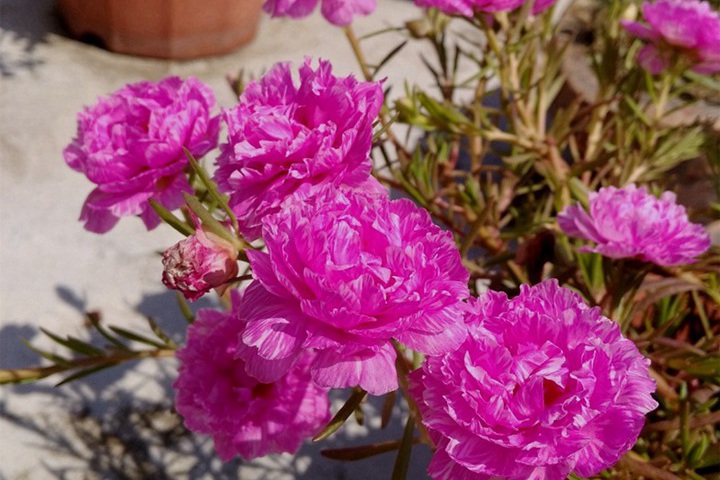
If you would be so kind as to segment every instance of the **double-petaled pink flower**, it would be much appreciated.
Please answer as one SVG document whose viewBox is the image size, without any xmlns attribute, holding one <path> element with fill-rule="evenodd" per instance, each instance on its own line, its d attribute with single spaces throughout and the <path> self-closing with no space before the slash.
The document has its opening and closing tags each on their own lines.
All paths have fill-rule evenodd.
<svg viewBox="0 0 720 480">
<path fill-rule="evenodd" d="M 193 301 L 198 299 L 213 288 L 218 288 L 221 294 L 227 286 L 229 281 L 237 276 L 239 269 L 237 262 L 238 252 L 234 246 L 225 240 L 210 232 L 206 232 L 199 226 L 195 233 L 182 240 L 164 252 L 162 261 L 164 269 L 162 277 L 162 281 L 168 288 L 180 291 L 187 299 Z"/>
<path fill-rule="evenodd" d="M 288 63 L 276 64 L 260 81 L 249 84 L 244 91 L 237 106 L 223 112 L 228 128 L 228 142 L 221 145 L 221 152 L 214 177 L 221 191 L 230 195 L 230 206 L 238 217 L 241 232 L 249 239 L 255 239 L 260 235 L 262 217 L 279 210 L 280 206 L 289 196 L 312 186 L 325 184 L 357 186 L 369 180 L 371 167 L 372 125 L 383 103 L 383 93 L 379 83 L 359 82 L 351 76 L 343 79 L 334 76 L 329 62 L 321 61 L 317 69 L 313 71 L 309 58 L 300 69 L 300 84 L 295 86 Z"/>
<path fill-rule="evenodd" d="M 85 174 L 97 186 L 86 199 L 80 217 L 88 230 L 99 233 L 107 232 L 124 216 L 139 215 L 149 230 L 160 224 L 160 219 L 148 203 L 151 198 L 171 210 L 184 205 L 183 192 L 193 192 L 183 172 L 188 162 L 182 148 L 188 149 L 195 157 L 200 157 L 217 146 L 220 123 L 220 116 L 210 116 L 215 100 L 211 89 L 193 77 L 184 81 L 175 76 L 156 82 L 141 82 L 128 85 L 107 97 L 100 99 L 94 106 L 85 108 L 78 116 L 77 136 L 64 151 L 64 159 L 70 167 Z"/>
<path fill-rule="evenodd" d="M 677 60 L 678 54 L 697 73 L 711 74 L 720 71 L 720 16 L 707 1 L 693 0 L 657 0 L 652 3 L 644 2 L 642 9 L 644 22 L 622 21 L 623 26 L 633 35 L 647 42 L 638 53 L 638 60 L 644 68 L 654 74 L 659 74 Z"/>
<path fill-rule="evenodd" d="M 264 219 L 263 236 L 268 252 L 248 251 L 255 280 L 245 295 L 256 308 L 248 314 L 248 326 L 241 338 L 249 373 L 268 382 L 283 374 L 305 348 L 319 352 L 310 367 L 313 378 L 319 385 L 330 387 L 360 386 L 370 393 L 380 395 L 398 387 L 392 338 L 417 351 L 437 355 L 456 348 L 466 337 L 466 329 L 462 317 L 463 301 L 468 295 L 468 273 L 463 266 L 451 234 L 435 226 L 427 213 L 407 200 L 390 201 L 386 196 L 356 190 L 322 187 L 314 196 L 290 202 L 283 210 Z"/>
<path fill-rule="evenodd" d="M 321 12 L 324 18 L 329 22 L 338 26 L 345 26 L 351 24 L 355 15 L 367 15 L 373 12 L 376 7 L 376 0 L 321 0 Z M 319 0 L 266 0 L 262 8 L 273 17 L 281 17 L 288 16 L 292 18 L 302 18 L 311 14 L 315 9 Z"/>
<path fill-rule="evenodd" d="M 651 394 L 656 388 L 648 373 L 649 363 L 630 340 L 623 338 L 617 324 L 600 315 L 599 308 L 589 308 L 578 295 L 550 280 L 533 287 L 523 286 L 520 295 L 510 300 L 503 293 L 489 292 L 471 303 L 467 318 L 470 334 L 461 347 L 446 355 L 429 357 L 420 369 L 411 374 L 411 393 L 416 400 L 426 426 L 437 449 L 429 467 L 430 476 L 436 480 L 524 480 L 528 479 L 563 480 L 572 472 L 584 478 L 612 465 L 634 445 L 644 423 L 644 415 L 658 406 Z"/>
<path fill-rule="evenodd" d="M 452 15 L 461 15 L 467 17 L 473 17 L 476 12 L 490 13 L 515 10 L 524 4 L 526 0 L 415 0 L 415 4 L 422 7 L 434 7 L 447 14 Z M 533 14 L 538 14 L 545 10 L 554 4 L 556 0 L 535 0 L 532 10 Z"/>
<path fill-rule="evenodd" d="M 245 327 L 245 300 L 239 295 L 234 295 L 234 312 L 227 313 L 211 310 L 200 310 L 195 322 L 189 327 L 187 345 L 176 353 L 180 362 L 179 375 L 173 385 L 177 393 L 175 404 L 187 427 L 196 432 L 212 436 L 218 456 L 226 461 L 238 455 L 247 460 L 273 453 L 294 453 L 305 439 L 317 433 L 329 419 L 329 401 L 326 390 L 317 386 L 311 381 L 308 366 L 312 353 L 306 352 L 299 356 L 293 368 L 273 382 L 261 382 L 246 373 L 244 362 L 237 358 L 237 340 Z"/>
<path fill-rule="evenodd" d="M 671 266 L 692 263 L 697 256 L 705 252 L 710 246 L 710 236 L 702 225 L 690 223 L 684 207 L 675 203 L 675 193 L 665 191 L 659 199 L 648 193 L 645 188 L 631 184 L 623 188 L 607 187 L 589 194 L 590 209 L 588 213 L 578 205 L 569 206 L 558 215 L 558 224 L 567 235 L 590 240 L 596 243 L 596 247 L 584 246 L 580 250 L 586 252 L 595 252 L 611 258 L 628 258 L 637 257 L 645 261 L 665 266 Z"/>
</svg>

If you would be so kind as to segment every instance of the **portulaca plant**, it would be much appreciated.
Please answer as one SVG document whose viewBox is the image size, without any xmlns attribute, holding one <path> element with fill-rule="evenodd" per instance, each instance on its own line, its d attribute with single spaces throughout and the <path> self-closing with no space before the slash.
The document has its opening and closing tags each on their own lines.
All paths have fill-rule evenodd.
<svg viewBox="0 0 720 480">
<path fill-rule="evenodd" d="M 112 345 L 104 349 L 53 334 L 52 338 L 77 354 L 69 360 L 41 351 L 53 365 L 0 372 L 1 382 L 31 381 L 68 371 L 71 379 L 135 358 L 177 357 L 175 408 L 189 430 L 211 437 L 222 461 L 296 451 L 306 439 L 323 440 L 361 409 L 366 395 L 384 396 L 390 409 L 399 395 L 409 411 L 403 437 L 383 443 L 335 449 L 329 456 L 356 459 L 397 450 L 393 480 L 405 479 L 414 443 L 426 443 L 434 452 L 427 474 L 434 480 L 555 480 L 584 478 L 715 479 L 720 465 L 720 256 L 704 226 L 718 217 L 717 195 L 702 209 L 689 211 L 677 201 L 680 167 L 687 162 L 699 162 L 720 192 L 719 115 L 672 122 L 673 112 L 712 102 L 720 65 L 720 18 L 714 6 L 702 0 L 608 0 L 590 8 L 597 21 L 581 28 L 566 19 L 578 5 L 563 9 L 552 0 L 415 0 L 419 16 L 396 28 L 408 37 L 377 64 L 369 64 L 351 27 L 354 15 L 372 15 L 375 0 L 321 0 L 322 16 L 341 28 L 357 57 L 360 76 L 336 72 L 328 60 L 309 59 L 272 65 L 262 77 L 238 86 L 238 104 L 218 113 L 213 92 L 197 78 L 130 84 L 79 113 L 77 134 L 64 152 L 65 162 L 95 184 L 79 215 L 87 230 L 104 234 L 124 217 L 139 216 L 149 230 L 164 222 L 182 235 L 158 260 L 158 280 L 179 293 L 180 308 L 190 320 L 184 345 L 178 347 L 153 323 L 154 338 L 93 322 Z M 390 99 L 380 71 L 409 41 L 426 43 L 437 57 L 418 60 L 434 77 L 437 88 L 426 91 L 408 81 L 403 95 Z M 273 16 L 305 17 L 316 8 L 318 0 L 267 0 L 265 10 Z M 594 80 L 590 92 L 572 91 L 567 68 L 585 68 Z M 187 304 L 215 291 L 224 306 L 192 313 Z M 347 389 L 349 398 L 338 412 L 330 412 L 329 390 Z M 152 348 L 137 349 L 129 340 Z"/>
</svg>

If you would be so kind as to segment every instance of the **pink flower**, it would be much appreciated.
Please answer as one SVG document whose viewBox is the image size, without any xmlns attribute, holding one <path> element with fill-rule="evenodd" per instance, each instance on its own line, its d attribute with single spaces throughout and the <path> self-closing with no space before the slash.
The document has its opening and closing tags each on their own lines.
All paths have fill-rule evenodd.
<svg viewBox="0 0 720 480">
<path fill-rule="evenodd" d="M 345 26 L 351 24 L 354 15 L 367 15 L 373 12 L 376 7 L 376 0 L 322 0 L 321 12 L 324 18 L 329 22 L 338 26 Z M 288 16 L 292 18 L 302 18 L 307 16 L 314 11 L 319 0 L 266 0 L 262 8 L 273 17 L 279 17 Z"/>
<path fill-rule="evenodd" d="M 658 74 L 669 67 L 674 61 L 674 54 L 680 54 L 692 64 L 692 69 L 698 73 L 711 74 L 720 71 L 720 17 L 707 2 L 696 0 L 658 0 L 653 3 L 645 2 L 643 6 L 643 17 L 648 24 L 623 20 L 622 25 L 633 35 L 648 42 L 638 53 L 638 60 L 644 68 L 654 74 Z"/>
<path fill-rule="evenodd" d="M 223 291 L 227 286 L 227 282 L 238 275 L 237 250 L 228 242 L 210 232 L 205 232 L 202 228 L 198 228 L 195 233 L 166 250 L 163 255 L 163 261 L 164 271 L 162 277 L 162 281 L 168 288 L 180 291 L 188 300 L 195 301 L 211 289 L 216 287 Z"/>
<path fill-rule="evenodd" d="M 208 310 L 199 311 L 196 321 L 189 327 L 187 345 L 176 353 L 180 362 L 179 375 L 173 385 L 177 392 L 176 409 L 184 418 L 186 427 L 198 433 L 212 435 L 218 455 L 226 461 L 238 455 L 248 460 L 272 453 L 295 452 L 306 438 L 315 434 L 329 421 L 329 400 L 325 389 L 319 388 L 312 383 L 308 369 L 309 353 L 300 356 L 293 369 L 273 383 L 260 382 L 246 373 L 244 362 L 236 358 L 237 339 L 245 327 L 243 298 L 239 294 L 234 296 L 234 311 L 230 313 Z"/>
<path fill-rule="evenodd" d="M 525 0 L 415 0 L 415 5 L 423 7 L 434 7 L 447 14 L 452 15 L 461 15 L 467 17 L 473 17 L 476 12 L 481 12 L 490 13 L 514 10 L 520 7 L 524 4 Z M 536 0 L 533 6 L 532 13 L 537 14 L 545 10 L 555 3 L 556 0 Z"/>
<path fill-rule="evenodd" d="M 293 85 L 289 63 L 276 64 L 260 81 L 249 84 L 241 96 L 239 105 L 223 112 L 229 131 L 229 142 L 222 145 L 215 178 L 222 192 L 230 194 L 230 206 L 239 218 L 241 232 L 251 240 L 259 237 L 262 217 L 278 210 L 285 199 L 300 189 L 315 185 L 326 184 L 358 186 L 369 178 L 371 166 L 372 125 L 382 105 L 383 94 L 379 83 L 358 82 L 352 77 L 340 79 L 332 75 L 330 62 L 321 61 L 317 70 L 312 70 L 309 58 L 300 69 L 300 86 Z"/>
<path fill-rule="evenodd" d="M 396 339 L 410 348 L 429 354 L 440 354 L 457 347 L 467 335 L 462 317 L 463 301 L 468 295 L 468 273 L 464 268 L 451 234 L 435 227 L 427 213 L 407 200 L 390 201 L 386 195 L 377 195 L 363 191 L 323 187 L 315 196 L 289 203 L 284 210 L 265 218 L 262 231 L 268 252 L 248 251 L 255 281 L 246 294 L 258 308 L 248 314 L 248 327 L 241 338 L 247 349 L 241 355 L 248 363 L 250 373 L 268 382 L 283 373 L 303 348 L 313 348 L 319 353 L 311 366 L 312 378 L 320 385 L 330 387 L 360 386 L 370 393 L 379 395 L 397 388 L 394 349 L 390 339 Z"/>
<path fill-rule="evenodd" d="M 658 406 L 651 396 L 656 386 L 648 374 L 649 361 L 643 357 L 632 342 L 622 337 L 618 325 L 601 315 L 598 308 L 589 308 L 578 295 L 550 280 L 532 287 L 523 284 L 520 295 L 510 300 L 503 293 L 489 292 L 471 303 L 467 318 L 470 334 L 461 348 L 442 356 L 428 357 L 423 366 L 410 375 L 411 391 L 437 449 L 428 471 L 434 480 L 563 480 L 572 472 L 582 477 L 590 476 L 613 464 L 634 445 L 644 423 L 644 415 Z"/>
<path fill-rule="evenodd" d="M 710 247 L 710 237 L 702 225 L 689 223 L 684 206 L 675 204 L 675 194 L 667 191 L 659 199 L 647 193 L 644 187 L 638 188 L 633 183 L 621 189 L 613 187 L 601 188 L 599 192 L 589 193 L 590 211 L 586 212 L 579 206 L 569 206 L 558 215 L 558 225 L 569 236 L 587 239 L 598 244 L 594 247 L 582 247 L 579 251 L 599 253 L 610 258 L 623 258 L 638 257 L 645 261 L 665 266 L 688 264 Z"/>
<path fill-rule="evenodd" d="M 193 77 L 183 81 L 175 76 L 154 83 L 141 82 L 128 85 L 108 97 L 102 98 L 94 106 L 85 108 L 78 116 L 77 136 L 64 150 L 65 161 L 72 168 L 83 173 L 97 186 L 86 199 L 80 218 L 86 229 L 98 233 L 109 231 L 123 216 L 139 215 L 149 230 L 160 224 L 160 219 L 147 202 L 152 198 L 171 210 L 184 204 L 182 192 L 192 192 L 183 171 L 188 162 L 182 148 L 187 148 L 196 158 L 201 156 L 217 146 L 220 118 L 209 116 L 215 100 L 211 89 Z"/>
</svg>

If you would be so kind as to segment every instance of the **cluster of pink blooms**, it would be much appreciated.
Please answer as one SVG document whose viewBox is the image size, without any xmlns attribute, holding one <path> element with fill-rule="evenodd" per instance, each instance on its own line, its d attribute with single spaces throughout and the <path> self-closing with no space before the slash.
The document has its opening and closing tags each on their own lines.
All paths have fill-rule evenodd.
<svg viewBox="0 0 720 480">
<path fill-rule="evenodd" d="M 176 353 L 180 362 L 176 406 L 189 429 L 212 436 L 219 456 L 226 461 L 237 455 L 249 459 L 271 453 L 296 451 L 304 439 L 318 432 L 329 419 L 328 388 L 359 387 L 376 396 L 398 389 L 395 342 L 428 356 L 425 364 L 411 375 L 411 389 L 437 450 L 428 472 L 437 480 L 564 479 L 571 471 L 586 477 L 612 464 L 635 443 L 647 412 L 655 408 L 647 363 L 631 341 L 622 338 L 618 326 L 583 303 L 579 296 L 549 281 L 535 287 L 524 286 L 516 299 L 494 292 L 469 300 L 468 277 L 451 233 L 439 229 L 426 211 L 407 200 L 393 200 L 370 174 L 373 125 L 384 100 L 380 84 L 333 76 L 330 63 L 321 61 L 315 70 L 308 59 L 299 70 L 299 85 L 293 82 L 289 64 L 278 64 L 259 80 L 248 85 L 236 106 L 223 112 L 229 135 L 220 152 L 214 179 L 238 219 L 240 232 L 249 240 L 262 238 L 267 250 L 246 249 L 254 280 L 243 292 L 233 291 L 231 312 L 201 310 L 188 331 L 187 345 Z M 99 185 L 84 205 L 82 217 L 88 229 L 104 233 L 123 215 L 140 215 L 150 229 L 160 221 L 147 203 L 152 198 L 171 210 L 184 204 L 181 193 L 189 191 L 183 147 L 198 158 L 216 146 L 220 118 L 209 116 L 215 100 L 209 89 L 195 80 L 132 84 L 80 114 L 78 136 L 65 151 L 66 162 Z M 591 214 L 570 206 L 558 219 L 566 233 L 594 240 L 600 253 L 616 257 L 635 256 L 667 266 L 686 262 L 709 246 L 702 227 L 692 225 L 669 193 L 659 200 L 632 186 L 622 190 L 608 188 L 591 195 Z M 223 291 L 238 275 L 236 247 L 198 226 L 194 234 L 165 251 L 163 282 L 193 301 L 214 288 Z M 518 8 L 523 0 L 415 1 L 463 16 Z M 355 14 L 372 11 L 375 1 L 323 0 L 323 14 L 334 24 L 348 24 Z M 314 9 L 318 0 L 269 0 L 264 7 L 275 15 L 304 16 Z M 535 12 L 548 8 L 554 0 L 537 0 Z"/>
<path fill-rule="evenodd" d="M 261 235 L 268 251 L 247 250 L 255 279 L 228 314 L 204 312 L 180 358 L 180 376 L 176 384 L 178 409 L 191 429 L 212 435 L 223 459 L 237 454 L 249 458 L 277 450 L 294 451 L 302 437 L 316 432 L 325 416 L 318 414 L 317 392 L 308 388 L 310 378 L 315 389 L 359 386 L 376 395 L 398 389 L 393 339 L 426 354 L 439 355 L 457 348 L 467 336 L 462 301 L 468 297 L 468 273 L 462 265 L 451 234 L 434 225 L 427 212 L 407 200 L 390 201 L 388 194 L 370 175 L 371 127 L 383 100 L 379 84 L 336 78 L 325 61 L 314 71 L 307 61 L 300 71 L 300 87 L 294 87 L 287 63 L 278 65 L 259 81 L 248 86 L 237 107 L 224 113 L 229 126 L 228 142 L 223 145 L 215 176 L 221 189 L 230 195 L 230 202 L 245 233 L 253 239 Z M 208 235 L 199 229 L 196 234 L 165 252 L 165 281 L 195 298 L 212 285 L 211 274 L 226 282 L 228 275 L 224 246 L 207 244 Z M 285 412 L 267 426 L 268 417 L 253 413 L 289 402 L 280 392 L 304 394 L 313 415 L 301 426 L 297 417 Z M 283 445 L 273 438 L 280 423 L 293 432 Z M 210 331 L 210 322 L 219 324 Z"/>
<path fill-rule="evenodd" d="M 638 53 L 638 60 L 644 68 L 654 74 L 659 74 L 677 60 L 676 55 L 681 54 L 682 58 L 691 62 L 693 71 L 705 74 L 720 72 L 720 16 L 708 2 L 699 0 L 657 0 L 653 3 L 645 2 L 642 7 L 644 23 L 629 21 L 624 21 L 623 25 L 632 35 L 647 42 Z"/>
<path fill-rule="evenodd" d="M 477 12 L 490 13 L 509 11 L 520 8 L 525 2 L 525 0 L 415 0 L 415 4 L 422 7 L 434 7 L 447 14 L 452 15 L 461 15 L 467 17 L 473 17 Z M 556 0 L 535 0 L 532 9 L 532 14 L 537 14 L 547 9 L 554 4 Z"/>
<path fill-rule="evenodd" d="M 646 412 L 654 407 L 646 363 L 630 341 L 622 339 L 616 326 L 553 282 L 529 289 L 511 301 L 494 292 L 468 303 L 468 277 L 451 234 L 434 225 L 427 212 L 407 200 L 392 200 L 369 174 L 372 125 L 383 98 L 378 84 L 335 78 L 325 61 L 314 71 L 307 62 L 302 66 L 300 88 L 291 83 L 289 65 L 281 64 L 247 89 L 238 106 L 224 114 L 230 126 L 215 176 L 239 215 L 243 231 L 264 240 L 268 251 L 247 250 L 255 281 L 241 294 L 235 291 L 231 312 L 201 311 L 189 330 L 187 345 L 178 352 L 177 407 L 190 429 L 213 436 L 220 458 L 252 458 L 274 452 L 292 452 L 328 420 L 327 389 L 358 386 L 375 395 L 398 389 L 394 340 L 429 357 L 423 369 L 413 374 L 413 390 L 438 449 L 429 472 L 436 478 L 529 478 L 534 474 L 557 479 L 571 471 L 588 475 L 612 463 L 634 443 Z M 194 300 L 215 286 L 222 288 L 237 275 L 237 253 L 231 245 L 198 226 L 196 233 L 164 252 L 164 282 Z M 621 429 L 606 427 L 622 423 Z"/>
<path fill-rule="evenodd" d="M 238 455 L 248 459 L 275 453 L 296 451 L 304 440 L 319 431 L 329 419 L 329 401 L 326 389 L 320 388 L 311 381 L 307 365 L 313 353 L 307 350 L 298 360 L 295 367 L 272 383 L 263 383 L 245 373 L 245 363 L 237 358 L 238 338 L 245 328 L 245 312 L 247 303 L 240 293 L 233 291 L 234 310 L 228 313 L 211 310 L 199 311 L 195 322 L 189 327 L 186 346 L 176 352 L 180 361 L 179 374 L 173 386 L 177 390 L 176 409 L 185 419 L 186 426 L 194 431 L 212 436 L 219 456 L 226 461 Z"/>
<path fill-rule="evenodd" d="M 583 477 L 590 476 L 613 464 L 633 446 L 644 423 L 644 415 L 658 406 L 651 396 L 656 386 L 648 374 L 649 360 L 643 357 L 633 342 L 622 337 L 618 325 L 600 314 L 598 308 L 589 308 L 578 295 L 550 280 L 533 287 L 523 286 L 520 295 L 510 300 L 502 293 L 490 292 L 470 303 L 466 319 L 471 334 L 460 348 L 446 355 L 428 358 L 421 368 L 411 374 L 411 390 L 437 450 L 429 467 L 429 473 L 435 480 L 524 480 L 528 479 L 563 480 L 572 472 Z"/>
<path fill-rule="evenodd" d="M 645 188 L 631 184 L 623 188 L 607 187 L 589 194 L 589 212 L 576 205 L 570 206 L 558 215 L 558 224 L 567 235 L 590 240 L 596 243 L 596 247 L 584 246 L 580 250 L 586 252 L 595 252 L 611 258 L 628 258 L 637 257 L 642 260 L 664 266 L 672 266 L 692 263 L 694 258 L 708 250 L 711 243 L 709 235 L 702 225 L 690 223 L 684 207 L 675 203 L 675 193 L 665 191 L 659 199 L 648 193 Z"/>
<path fill-rule="evenodd" d="M 302 18 L 311 14 L 315 9 L 319 1 L 321 2 L 321 12 L 324 18 L 332 24 L 339 26 L 346 26 L 352 23 L 354 15 L 367 15 L 373 12 L 376 7 L 376 0 L 266 0 L 263 6 L 265 11 L 274 17 L 281 17 L 288 16 L 292 18 Z"/>
<path fill-rule="evenodd" d="M 224 119 L 228 126 L 228 142 L 222 144 L 214 178 L 221 191 L 230 195 L 230 206 L 238 218 L 242 235 L 252 240 L 259 236 L 263 217 L 280 209 L 281 203 L 293 194 L 299 195 L 313 186 L 325 184 L 357 186 L 369 179 L 371 166 L 372 125 L 382 105 L 383 93 L 379 83 L 357 81 L 351 76 L 342 79 L 334 76 L 329 62 L 322 61 L 314 71 L 309 58 L 300 69 L 300 84 L 295 86 L 288 63 L 277 64 L 257 82 L 250 83 L 245 89 L 237 106 L 224 111 Z"/>
<path fill-rule="evenodd" d="M 184 205 L 183 192 L 193 193 L 184 171 L 188 163 L 183 148 L 187 149 L 197 158 L 202 156 L 217 146 L 220 123 L 220 116 L 210 116 L 216 100 L 210 88 L 192 77 L 184 81 L 175 76 L 156 83 L 144 82 L 130 84 L 82 111 L 78 116 L 77 136 L 64 151 L 65 160 L 70 167 L 83 173 L 97 186 L 86 199 L 80 217 L 88 230 L 102 234 L 111 229 L 121 217 L 139 215 L 149 230 L 160 224 L 160 219 L 148 203 L 151 198 L 171 210 Z"/>
</svg>

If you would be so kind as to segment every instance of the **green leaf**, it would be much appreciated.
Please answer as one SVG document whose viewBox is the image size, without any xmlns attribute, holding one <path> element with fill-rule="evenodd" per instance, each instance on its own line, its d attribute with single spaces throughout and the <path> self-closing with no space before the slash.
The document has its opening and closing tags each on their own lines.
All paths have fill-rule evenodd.
<svg viewBox="0 0 720 480">
<path fill-rule="evenodd" d="M 92 312 L 87 312 L 86 317 L 90 322 L 95 330 L 112 343 L 116 347 L 122 350 L 129 350 L 129 347 L 122 342 L 114 336 L 103 327 L 100 325 L 101 320 L 99 314 Z"/>
<path fill-rule="evenodd" d="M 686 462 L 691 468 L 698 467 L 701 463 L 710 445 L 709 439 L 707 435 L 703 433 L 700 436 L 700 440 L 691 446 L 687 455 Z"/>
<path fill-rule="evenodd" d="M 217 220 L 205 207 L 197 198 L 184 192 L 183 195 L 188 206 L 202 222 L 202 228 L 207 231 L 210 232 L 227 241 L 232 245 L 242 248 L 244 245 L 238 245 L 239 239 L 236 237 Z"/>
<path fill-rule="evenodd" d="M 236 232 L 238 231 L 238 224 L 235 215 L 229 207 L 226 197 L 220 194 L 215 183 L 210 178 L 206 171 L 198 163 L 190 151 L 183 147 L 183 150 L 188 159 L 190 165 L 215 201 L 220 205 L 230 220 Z"/>
<path fill-rule="evenodd" d="M 360 460 L 396 450 L 401 446 L 403 440 L 393 440 L 355 447 L 349 447 L 333 449 L 325 449 L 320 452 L 322 456 L 332 459 L 346 461 L 353 461 Z M 413 441 L 417 444 L 417 439 Z"/>
<path fill-rule="evenodd" d="M 423 92 L 418 92 L 417 96 L 420 103 L 428 112 L 435 123 L 451 132 L 458 133 L 462 132 L 462 127 L 467 127 L 471 125 L 467 117 L 457 109 L 454 105 L 444 102 L 442 103 L 434 99 Z"/>
<path fill-rule="evenodd" d="M 191 235 L 195 232 L 194 228 L 176 217 L 168 210 L 151 198 L 149 202 L 151 206 L 161 219 L 177 231 L 185 236 Z"/>
<path fill-rule="evenodd" d="M 690 361 L 684 358 L 672 358 L 667 361 L 669 367 L 686 372 L 693 376 L 706 378 L 712 381 L 717 381 L 720 377 L 720 356 L 714 355 L 695 361 Z"/>
<path fill-rule="evenodd" d="M 113 366 L 118 362 L 109 363 L 84 369 L 67 377 L 55 385 L 55 387 L 59 387 L 70 382 L 84 377 L 105 369 Z"/>
<path fill-rule="evenodd" d="M 40 331 L 57 343 L 62 345 L 69 349 L 86 356 L 96 356 L 104 354 L 104 351 L 85 342 L 70 336 L 64 339 L 41 327 L 40 326 Z"/>
<path fill-rule="evenodd" d="M 408 40 L 405 40 L 399 44 L 390 51 L 377 65 L 374 69 L 373 77 L 376 77 L 381 68 L 398 53 L 403 49 L 408 42 Z"/>
<path fill-rule="evenodd" d="M 177 298 L 178 304 L 182 314 L 186 321 L 190 324 L 194 323 L 195 317 L 187 301 L 181 293 L 177 292 L 176 296 Z"/>
<path fill-rule="evenodd" d="M 313 438 L 313 442 L 317 442 L 327 438 L 340 428 L 361 403 L 367 393 L 360 388 L 356 388 L 340 410 L 336 414 L 325 428 Z"/>
<path fill-rule="evenodd" d="M 605 286 L 604 277 L 603 258 L 600 254 L 594 253 L 578 253 L 577 256 L 578 265 L 585 284 L 589 287 L 593 294 L 597 294 L 603 290 Z"/>
<path fill-rule="evenodd" d="M 398 120 L 399 114 L 399 113 L 394 116 L 382 126 L 382 128 L 373 134 L 373 140 L 372 138 L 373 143 L 377 142 L 380 138 L 391 126 L 394 123 Z"/>
<path fill-rule="evenodd" d="M 696 309 L 707 338 L 712 341 L 714 337 L 712 330 L 709 319 L 704 307 L 704 302 L 702 302 L 699 295 L 697 291 L 692 291 L 691 295 L 695 304 Z"/>
<path fill-rule="evenodd" d="M 651 127 L 652 123 L 648 118 L 643 110 L 633 99 L 628 96 L 623 96 L 623 101 L 633 112 L 646 126 Z"/>
<path fill-rule="evenodd" d="M 424 65 L 430 72 L 434 79 L 436 84 L 440 84 L 440 74 L 432 65 L 423 54 L 419 57 L 421 61 Z"/>
<path fill-rule="evenodd" d="M 386 28 L 370 32 L 366 34 L 362 35 L 358 37 L 358 41 L 363 41 L 373 37 L 393 32 L 401 32 L 405 29 L 401 27 L 386 27 Z"/>
<path fill-rule="evenodd" d="M 358 425 L 363 426 L 365 422 L 365 415 L 363 410 L 362 409 L 361 405 L 358 405 L 354 411 L 354 416 L 356 421 Z"/>
<path fill-rule="evenodd" d="M 390 422 L 397 395 L 396 391 L 392 391 L 386 394 L 383 405 L 381 416 L 381 429 L 386 428 Z"/>
<path fill-rule="evenodd" d="M 147 317 L 147 321 L 150 328 L 155 335 L 164 343 L 166 347 L 177 348 L 177 346 L 173 340 L 163 331 L 151 317 Z"/>
<path fill-rule="evenodd" d="M 42 357 L 58 365 L 67 365 L 71 360 L 64 357 L 41 349 L 33 346 L 25 339 L 21 339 L 21 340 L 25 346 Z"/>
<path fill-rule="evenodd" d="M 588 194 L 588 190 L 587 186 L 578 177 L 572 177 L 569 179 L 568 186 L 571 194 L 573 198 L 577 199 L 583 206 L 587 208 L 589 204 Z"/>
<path fill-rule="evenodd" d="M 123 337 L 131 340 L 146 344 L 163 349 L 168 346 L 149 338 L 133 332 L 124 329 L 119 327 L 113 326 L 108 327 L 114 332 Z"/>
<path fill-rule="evenodd" d="M 698 468 L 703 468 L 716 467 L 720 466 L 720 449 L 714 448 L 709 448 L 705 453 L 698 465 Z"/>
<path fill-rule="evenodd" d="M 686 78 L 711 90 L 712 91 L 720 91 L 720 82 L 709 76 L 699 74 L 690 70 L 686 70 L 683 74 Z"/>
</svg>

